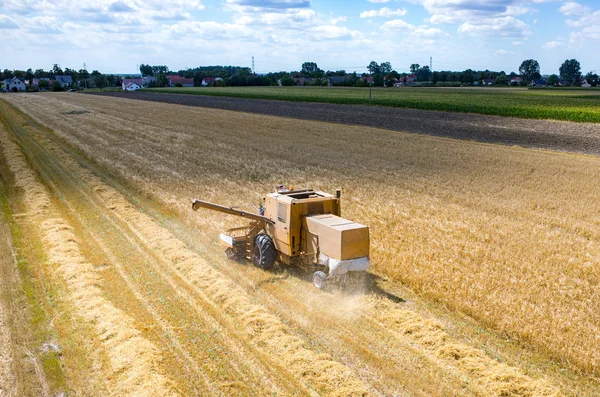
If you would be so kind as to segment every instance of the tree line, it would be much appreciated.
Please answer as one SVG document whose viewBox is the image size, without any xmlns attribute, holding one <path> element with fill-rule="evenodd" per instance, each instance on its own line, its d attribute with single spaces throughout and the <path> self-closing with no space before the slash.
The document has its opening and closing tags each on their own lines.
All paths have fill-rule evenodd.
<svg viewBox="0 0 600 397">
<path fill-rule="evenodd" d="M 507 73 L 503 71 L 475 70 L 453 71 L 449 70 L 433 71 L 428 67 L 414 63 L 409 66 L 409 73 L 396 72 L 389 61 L 378 63 L 372 60 L 367 67 L 368 73 L 348 73 L 344 70 L 323 70 L 314 62 L 304 62 L 298 71 L 289 71 L 272 72 L 262 75 L 254 74 L 250 68 L 238 66 L 201 66 L 171 72 L 167 65 L 157 65 L 141 64 L 138 69 L 143 77 L 152 77 L 148 85 L 156 87 L 164 87 L 169 85 L 168 77 L 174 75 L 192 79 L 195 86 L 201 86 L 204 79 L 209 77 L 221 79 L 212 83 L 219 86 L 247 86 L 294 85 L 299 81 L 306 85 L 329 85 L 329 77 L 343 75 L 344 79 L 337 79 L 333 85 L 354 86 L 367 86 L 371 84 L 382 87 L 416 82 L 422 85 L 466 85 L 481 84 L 506 85 L 515 84 L 515 77 L 522 77 L 518 85 L 527 85 L 534 81 L 542 81 L 547 85 L 553 86 L 559 84 L 571 86 L 580 85 L 581 79 L 585 78 L 590 85 L 596 86 L 598 82 L 598 75 L 592 71 L 582 75 L 580 63 L 575 59 L 568 59 L 561 65 L 557 74 L 552 74 L 543 79 L 541 75 L 539 61 L 529 58 L 521 63 L 518 74 L 514 72 Z M 75 87 L 90 87 L 103 88 L 121 85 L 121 76 L 111 74 L 103 74 L 96 70 L 89 72 L 85 69 L 61 68 L 57 63 L 50 69 L 4 70 L 0 72 L 0 81 L 16 77 L 26 79 L 31 87 L 34 79 L 49 79 L 39 81 L 39 88 L 50 88 L 49 80 L 55 80 L 57 75 L 71 75 Z M 63 89 L 57 84 L 53 84 L 51 88 L 57 90 Z"/>
<path fill-rule="evenodd" d="M 41 69 L 13 70 L 5 69 L 0 71 L 0 82 L 6 79 L 11 79 L 15 77 L 23 79 L 28 82 L 30 87 L 33 87 L 33 80 L 38 79 L 38 87 L 41 89 L 51 89 L 57 91 L 63 90 L 62 86 L 58 84 L 51 84 L 50 81 L 56 80 L 56 76 L 71 76 L 74 87 L 90 87 L 103 88 L 113 86 L 121 85 L 121 77 L 113 74 L 103 74 L 96 70 L 90 72 L 85 69 L 81 69 L 61 68 L 58 64 L 54 64 L 52 68 L 48 70 Z"/>
</svg>

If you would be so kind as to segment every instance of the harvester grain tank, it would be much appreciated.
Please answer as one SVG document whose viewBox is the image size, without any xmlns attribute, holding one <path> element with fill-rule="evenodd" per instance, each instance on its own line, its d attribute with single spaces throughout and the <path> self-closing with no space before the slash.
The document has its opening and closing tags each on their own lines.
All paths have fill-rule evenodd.
<svg viewBox="0 0 600 397">
<path fill-rule="evenodd" d="M 260 268 L 269 269 L 278 261 L 284 264 L 298 265 L 305 268 L 314 266 L 322 268 L 313 273 L 313 284 L 321 290 L 328 280 L 347 281 L 349 275 L 363 274 L 369 268 L 369 227 L 341 217 L 341 193 L 338 189 L 335 195 L 311 189 L 296 189 L 279 186 L 275 192 L 266 195 L 258 213 L 249 212 L 200 200 L 193 200 L 192 210 L 205 208 L 250 219 L 249 225 L 230 229 L 220 234 L 221 242 L 227 247 L 226 254 L 231 259 L 247 259 Z"/>
</svg>

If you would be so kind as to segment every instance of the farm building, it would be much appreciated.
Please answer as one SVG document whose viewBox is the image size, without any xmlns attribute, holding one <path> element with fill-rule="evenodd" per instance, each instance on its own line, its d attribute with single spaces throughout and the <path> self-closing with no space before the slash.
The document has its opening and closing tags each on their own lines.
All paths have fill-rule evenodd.
<svg viewBox="0 0 600 397">
<path fill-rule="evenodd" d="M 169 85 L 172 87 L 177 86 L 175 85 L 180 84 L 184 87 L 193 87 L 194 83 L 193 78 L 186 78 L 176 75 L 172 75 L 174 76 L 167 76 L 168 82 L 169 80 Z"/>
<path fill-rule="evenodd" d="M 57 84 L 64 88 L 67 87 L 71 87 L 73 83 L 72 76 L 68 75 L 57 75 L 55 77 Z"/>
<path fill-rule="evenodd" d="M 143 79 L 141 78 L 133 78 L 129 79 L 123 79 L 122 82 L 122 90 L 127 90 L 127 86 L 132 83 L 135 83 L 139 88 L 143 87 Z"/>
<path fill-rule="evenodd" d="M 142 86 L 135 82 L 129 82 L 123 89 L 127 91 L 134 91 L 138 90 L 143 87 Z"/>
<path fill-rule="evenodd" d="M 581 87 L 588 88 L 592 87 L 592 85 L 588 83 L 589 82 L 585 79 L 582 79 L 581 83 Z"/>
<path fill-rule="evenodd" d="M 346 80 L 346 76 L 330 76 L 327 78 L 328 84 L 326 85 L 330 86 L 335 85 L 339 85 L 344 84 Z"/>
<path fill-rule="evenodd" d="M 522 78 L 517 76 L 514 77 L 510 79 L 510 84 L 513 85 L 517 85 L 521 83 L 522 82 Z"/>
<path fill-rule="evenodd" d="M 313 83 L 313 78 L 299 77 L 294 77 L 292 78 L 294 81 L 296 86 L 297 85 L 308 85 Z"/>
<path fill-rule="evenodd" d="M 5 79 L 4 81 L 4 85 L 7 92 L 18 92 L 25 91 L 26 87 L 25 82 L 23 78 L 19 78 L 15 77 L 11 79 Z"/>
</svg>

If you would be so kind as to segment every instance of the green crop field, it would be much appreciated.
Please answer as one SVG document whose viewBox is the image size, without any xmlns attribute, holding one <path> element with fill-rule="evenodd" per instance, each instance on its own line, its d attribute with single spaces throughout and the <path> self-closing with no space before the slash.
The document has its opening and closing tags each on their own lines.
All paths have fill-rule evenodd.
<svg viewBox="0 0 600 397">
<path fill-rule="evenodd" d="M 463 88 L 404 88 L 381 88 L 373 89 L 372 98 L 373 105 L 459 112 L 465 112 L 525 118 L 546 119 L 600 123 L 600 90 L 595 89 L 583 90 L 565 90 L 561 89 L 529 90 L 525 88 L 485 88 L 481 87 Z M 192 87 L 188 88 L 158 88 L 145 90 L 159 92 L 280 100 L 293 101 L 364 105 L 369 103 L 369 88 L 331 87 Z"/>
</svg>

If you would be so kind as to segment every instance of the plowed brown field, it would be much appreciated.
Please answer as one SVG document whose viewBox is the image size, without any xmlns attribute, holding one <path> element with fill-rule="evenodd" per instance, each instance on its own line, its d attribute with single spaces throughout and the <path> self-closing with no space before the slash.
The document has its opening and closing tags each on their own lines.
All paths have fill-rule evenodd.
<svg viewBox="0 0 600 397">
<path fill-rule="evenodd" d="M 48 393 L 69 392 L 82 395 L 363 396 L 525 396 L 594 395 L 599 385 L 592 376 L 598 372 L 597 247 L 598 204 L 584 190 L 598 188 L 600 162 L 595 158 L 477 144 L 370 129 L 104 97 L 53 94 L 6 96 L 12 105 L 0 100 L 0 136 L 4 175 L 16 222 L 35 247 L 25 247 L 19 256 L 37 248 L 42 281 L 56 289 L 61 302 L 55 327 L 66 381 L 48 384 Z M 284 267 L 270 273 L 225 259 L 217 242 L 218 231 L 240 221 L 208 212 L 191 213 L 189 203 L 196 197 L 228 204 L 251 203 L 280 181 L 330 190 L 343 186 L 344 216 L 371 225 L 374 272 L 365 291 L 315 290 L 301 271 Z"/>
</svg>

